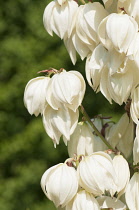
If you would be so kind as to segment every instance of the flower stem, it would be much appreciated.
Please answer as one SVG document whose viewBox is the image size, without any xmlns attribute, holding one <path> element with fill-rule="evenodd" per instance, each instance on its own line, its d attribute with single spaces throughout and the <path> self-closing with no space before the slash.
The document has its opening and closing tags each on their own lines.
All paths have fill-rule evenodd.
<svg viewBox="0 0 139 210">
<path fill-rule="evenodd" d="M 113 151 L 115 151 L 115 150 L 107 141 L 103 136 L 98 130 L 91 120 L 83 106 L 82 104 L 80 107 L 81 114 L 82 113 L 85 118 L 86 122 L 87 120 L 88 122 L 92 128 L 93 128 L 95 132 L 101 139 L 107 147 Z"/>
</svg>

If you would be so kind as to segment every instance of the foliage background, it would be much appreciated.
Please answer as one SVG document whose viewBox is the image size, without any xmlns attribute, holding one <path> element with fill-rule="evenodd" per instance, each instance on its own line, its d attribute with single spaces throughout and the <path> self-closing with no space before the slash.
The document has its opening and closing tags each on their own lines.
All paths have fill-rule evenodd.
<svg viewBox="0 0 139 210">
<path fill-rule="evenodd" d="M 47 34 L 43 26 L 42 19 L 44 9 L 48 2 L 47 0 L 18 0 L 14 1 L 10 0 L 4 1 L 1 0 L 0 19 L 0 76 L 0 171 L 0 210 L 13 210 L 17 209 L 22 210 L 40 210 L 49 209 L 54 210 L 55 208 L 51 202 L 45 197 L 40 187 L 40 180 L 42 175 L 46 169 L 53 165 L 64 161 L 68 156 L 65 145 L 61 142 L 57 149 L 54 149 L 52 142 L 45 132 L 42 123 L 41 117 L 30 116 L 24 106 L 23 99 L 24 90 L 25 86 L 30 79 L 38 76 L 37 72 L 44 69 L 51 67 L 58 69 L 62 67 L 68 70 L 76 69 L 84 74 L 84 69 L 85 61 L 82 62 L 79 57 L 77 64 L 73 66 L 62 41 L 57 36 L 51 37 Z M 87 87 L 86 95 L 83 103 L 88 112 L 90 117 L 102 113 L 107 116 L 113 115 L 115 120 L 117 120 L 123 111 L 123 106 L 122 108 L 114 104 L 111 106 L 101 94 L 94 94 L 93 90 L 88 85 Z"/>
</svg>

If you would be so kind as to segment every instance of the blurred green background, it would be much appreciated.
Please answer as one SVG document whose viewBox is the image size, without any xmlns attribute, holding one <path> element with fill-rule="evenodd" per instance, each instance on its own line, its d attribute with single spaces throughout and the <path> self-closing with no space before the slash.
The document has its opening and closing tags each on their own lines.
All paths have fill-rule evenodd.
<svg viewBox="0 0 139 210">
<path fill-rule="evenodd" d="M 24 106 L 23 99 L 24 90 L 25 86 L 30 79 L 38 76 L 37 72 L 50 67 L 53 67 L 57 69 L 64 68 L 67 70 L 71 70 L 76 69 L 84 74 L 84 64 L 79 57 L 77 64 L 73 66 L 62 41 L 56 36 L 52 37 L 48 35 L 43 26 L 42 19 L 44 9 L 48 2 L 47 0 L 7 0 L 5 1 L 1 1 L 0 16 L 0 87 L 0 210 L 42 210 L 46 209 L 54 210 L 55 208 L 51 202 L 44 196 L 40 186 L 40 180 L 42 175 L 46 169 L 53 165 L 64 161 L 68 156 L 66 148 L 62 141 L 59 146 L 55 149 L 51 140 L 45 132 L 43 127 L 41 117 L 30 116 Z M 107 116 L 114 115 L 115 119 L 118 118 L 123 110 L 115 104 L 111 106 L 101 94 L 94 94 L 93 90 L 87 86 L 86 96 L 83 103 L 89 114 L 92 117 L 97 114 L 102 113 Z"/>
</svg>

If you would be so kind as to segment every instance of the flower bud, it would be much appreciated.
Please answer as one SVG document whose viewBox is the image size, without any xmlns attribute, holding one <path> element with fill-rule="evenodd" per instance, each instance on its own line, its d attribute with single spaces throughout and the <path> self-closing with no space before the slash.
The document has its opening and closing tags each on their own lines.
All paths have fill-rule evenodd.
<svg viewBox="0 0 139 210">
<path fill-rule="evenodd" d="M 72 29 L 72 22 L 76 13 L 78 6 L 78 5 L 75 1 L 71 0 L 55 0 L 57 1 L 52 1 L 46 6 L 43 17 L 44 26 L 46 30 L 52 37 L 53 34 L 53 30 L 62 40 L 64 37 L 65 36 L 70 36 Z"/>
<path fill-rule="evenodd" d="M 71 71 L 67 72 L 64 70 L 60 73 L 58 73 L 54 75 L 51 79 L 46 91 L 46 99 L 48 103 L 53 109 L 57 110 L 63 106 L 63 104 L 68 108 L 76 112 L 77 108 L 81 105 L 84 95 L 86 87 L 85 82 L 83 77 L 79 72 L 75 71 Z"/>
<path fill-rule="evenodd" d="M 28 82 L 25 88 L 24 97 L 24 103 L 28 111 L 31 115 L 33 114 L 38 117 L 39 113 L 42 113 L 47 103 L 46 100 L 46 91 L 48 84 L 50 80 L 50 78 L 41 76 L 43 77 L 38 77 L 33 79 Z"/>
<path fill-rule="evenodd" d="M 115 171 L 118 182 L 117 183 L 117 190 L 118 198 L 124 193 L 125 193 L 126 188 L 128 184 L 130 177 L 130 172 L 128 164 L 129 163 L 125 160 L 127 159 L 124 159 L 122 155 L 116 155 L 113 160 L 113 164 Z"/>
<path fill-rule="evenodd" d="M 139 193 L 138 195 L 139 191 L 139 173 L 135 173 L 132 177 L 127 187 L 126 193 L 125 194 L 126 202 L 128 206 L 129 209 L 132 210 L 138 210 L 139 208 Z"/>
<path fill-rule="evenodd" d="M 87 191 L 91 193 L 96 196 L 99 196 L 105 193 L 105 191 L 109 191 L 112 196 L 115 194 L 116 190 L 116 185 L 117 181 L 115 176 L 115 172 L 113 166 L 112 160 L 109 155 L 103 152 L 96 152 L 89 156 L 86 156 L 79 164 L 77 171 L 79 181 L 79 185 Z"/>
<path fill-rule="evenodd" d="M 102 209 L 106 209 L 121 210 L 126 210 L 127 208 L 125 204 L 119 200 L 118 201 L 115 197 L 111 198 L 113 197 L 104 196 L 100 196 L 102 197 L 98 197 L 97 200 L 101 208 Z"/>
<path fill-rule="evenodd" d="M 70 139 L 70 135 L 72 134 L 76 127 L 78 122 L 79 113 L 77 109 L 75 113 L 71 110 L 63 106 L 64 107 L 60 108 L 57 110 L 52 109 L 50 106 L 47 106 L 44 111 L 43 114 L 43 124 L 47 134 L 52 138 L 55 148 L 57 143 L 58 145 L 60 140 L 60 138 L 62 134 L 64 138 L 63 139 L 66 145 L 67 145 L 67 141 Z"/>
<path fill-rule="evenodd" d="M 57 209 L 57 207 L 62 207 L 62 208 L 67 205 L 68 202 L 74 197 L 77 192 L 78 188 L 78 182 L 77 178 L 76 171 L 73 167 L 69 167 L 66 163 L 60 163 L 46 170 L 41 179 L 41 186 L 43 191 L 48 198 L 49 199 L 54 202 L 54 203 Z"/>
<path fill-rule="evenodd" d="M 97 201 L 92 194 L 89 193 L 84 190 L 82 190 L 78 192 L 71 202 L 67 205 L 65 210 L 86 210 L 84 209 L 89 210 L 100 210 L 100 209 L 99 205 Z"/>
</svg>

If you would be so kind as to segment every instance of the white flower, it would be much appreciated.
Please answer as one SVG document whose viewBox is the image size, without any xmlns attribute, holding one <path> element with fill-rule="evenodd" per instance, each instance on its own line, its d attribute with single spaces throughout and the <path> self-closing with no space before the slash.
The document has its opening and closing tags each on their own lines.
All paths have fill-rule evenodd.
<svg viewBox="0 0 139 210">
<path fill-rule="evenodd" d="M 94 44 L 94 42 L 98 44 L 99 40 L 98 39 L 97 33 L 98 27 L 100 23 L 103 19 L 105 17 L 109 14 L 107 12 L 104 8 L 99 2 L 93 2 L 95 3 L 90 3 L 83 5 L 81 5 L 78 9 L 78 11 L 76 19 L 76 30 L 77 34 L 82 41 L 87 44 L 90 45 Z"/>
<path fill-rule="evenodd" d="M 99 205 L 97 201 L 92 194 L 89 193 L 84 190 L 80 190 L 69 204 L 66 206 L 65 210 L 100 210 L 100 209 Z"/>
<path fill-rule="evenodd" d="M 106 135 L 105 137 L 112 147 L 115 148 L 119 149 L 125 156 L 127 159 L 131 154 L 133 146 L 134 134 L 134 125 L 132 120 L 130 119 L 129 118 L 127 114 L 125 113 L 116 124 L 114 124 L 110 127 L 107 129 L 106 127 Z"/>
<path fill-rule="evenodd" d="M 103 68 L 106 64 L 108 59 L 108 51 L 104 48 L 102 44 L 100 44 L 94 49 L 93 53 L 88 56 L 86 62 L 86 67 L 85 69 L 86 73 L 86 77 L 89 84 L 95 91 L 97 90 L 100 84 L 101 73 Z"/>
<path fill-rule="evenodd" d="M 48 84 L 50 80 L 50 78 L 41 76 L 43 77 L 38 77 L 33 79 L 28 82 L 25 88 L 24 97 L 24 103 L 28 111 L 31 115 L 33 114 L 38 117 L 39 113 L 42 113 L 47 103 L 46 100 L 46 91 Z"/>
<path fill-rule="evenodd" d="M 127 204 L 129 209 L 132 210 L 138 210 L 139 208 L 139 173 L 135 173 L 132 177 L 127 187 L 126 193 L 125 194 L 126 202 Z"/>
<path fill-rule="evenodd" d="M 131 93 L 132 89 L 138 84 L 138 79 L 137 79 L 139 76 L 138 66 L 136 62 L 127 58 L 123 52 L 122 54 L 118 53 L 115 49 L 113 49 L 109 51 L 109 59 L 106 66 L 101 70 L 100 89 L 100 90 L 110 103 L 112 99 L 117 103 L 120 105 L 124 102 L 126 102 Z"/>
<path fill-rule="evenodd" d="M 135 88 L 132 92 L 131 97 L 132 101 L 131 102 L 130 113 L 133 121 L 137 124 L 138 124 L 139 112 L 139 87 Z"/>
<path fill-rule="evenodd" d="M 63 134 L 63 139 L 66 145 L 67 145 L 67 141 L 70 139 L 70 135 L 72 134 L 76 127 L 78 122 L 79 113 L 77 109 L 75 113 L 71 110 L 63 106 L 57 110 L 52 109 L 50 106 L 47 106 L 44 111 L 43 114 L 43 124 L 47 134 L 52 138 L 52 139 L 56 148 L 56 144 L 59 144 L 60 138 Z"/>
<path fill-rule="evenodd" d="M 83 77 L 79 72 L 75 71 L 71 71 L 67 72 L 64 70 L 60 73 L 58 73 L 53 76 L 50 81 L 47 88 L 46 93 L 46 99 L 48 103 L 53 109 L 58 110 L 59 107 L 60 109 L 62 105 L 65 104 L 66 107 L 76 112 L 77 108 L 81 105 L 84 95 L 86 86 L 85 87 L 85 82 Z"/>
<path fill-rule="evenodd" d="M 137 0 L 118 0 L 118 7 L 117 7 L 120 11 L 122 7 L 123 9 L 124 7 L 125 12 L 136 20 L 139 25 L 139 1 Z"/>
<path fill-rule="evenodd" d="M 127 209 L 125 204 L 123 203 L 119 200 L 118 201 L 115 197 L 111 198 L 113 197 L 103 196 L 102 197 L 98 197 L 97 200 L 102 210 L 103 209 L 108 208 L 116 210 L 125 210 Z"/>
<path fill-rule="evenodd" d="M 102 141 L 99 137 L 94 134 L 93 135 L 93 131 L 90 127 L 86 122 L 79 122 L 75 130 L 72 135 L 71 134 L 70 141 L 68 143 L 68 152 L 70 157 L 72 157 L 75 155 L 73 154 L 82 155 L 90 155 L 94 152 L 104 150 L 108 149 L 107 148 L 107 147 Z"/>
<path fill-rule="evenodd" d="M 127 51 L 132 41 L 135 37 L 137 32 L 138 32 L 138 26 L 135 20 L 131 17 L 126 14 L 120 14 L 112 13 L 104 19 L 102 21 L 99 26 L 98 31 L 98 33 L 100 40 L 105 47 L 111 50 L 112 46 L 118 51 L 121 53 L 127 53 Z"/>
<path fill-rule="evenodd" d="M 125 193 L 126 188 L 129 182 L 130 176 L 130 172 L 128 164 L 129 163 L 125 160 L 127 159 L 124 159 L 122 155 L 116 155 L 113 159 L 113 164 L 116 174 L 118 182 L 117 184 L 117 188 L 118 198 L 124 193 Z"/>
<path fill-rule="evenodd" d="M 60 0 L 56 0 L 51 2 L 46 6 L 43 17 L 44 26 L 47 31 L 52 37 L 53 33 L 53 30 L 62 40 L 64 37 L 65 36 L 70 36 L 73 26 L 72 27 L 72 22 L 76 13 L 78 6 L 78 5 L 75 1 L 71 0 L 66 0 L 62 1 Z"/>
<path fill-rule="evenodd" d="M 115 172 L 113 166 L 112 160 L 109 155 L 103 152 L 96 152 L 89 156 L 86 156 L 79 164 L 77 171 L 79 181 L 79 185 L 87 191 L 91 193 L 96 196 L 99 196 L 105 193 L 105 191 L 109 191 L 112 196 L 115 194 L 116 190 L 116 183 L 117 181 L 115 176 Z"/>
<path fill-rule="evenodd" d="M 48 198 L 52 201 L 53 201 L 56 207 L 63 207 L 74 197 L 77 192 L 78 188 L 78 182 L 77 178 L 76 171 L 73 167 L 69 167 L 66 163 L 60 163 L 46 170 L 41 179 L 41 186 L 43 191 Z"/>
</svg>

